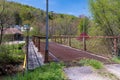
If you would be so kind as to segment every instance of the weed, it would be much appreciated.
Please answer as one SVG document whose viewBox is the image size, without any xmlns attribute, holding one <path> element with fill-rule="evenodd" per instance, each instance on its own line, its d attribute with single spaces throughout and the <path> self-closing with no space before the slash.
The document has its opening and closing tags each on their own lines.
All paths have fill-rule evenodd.
<svg viewBox="0 0 120 80">
<path fill-rule="evenodd" d="M 113 57 L 112 60 L 113 61 L 120 64 L 120 57 Z"/>
<path fill-rule="evenodd" d="M 83 65 L 91 66 L 96 69 L 100 69 L 103 68 L 103 63 L 102 63 L 99 61 L 91 59 L 82 59 L 82 61 L 81 59 L 79 63 Z"/>
</svg>

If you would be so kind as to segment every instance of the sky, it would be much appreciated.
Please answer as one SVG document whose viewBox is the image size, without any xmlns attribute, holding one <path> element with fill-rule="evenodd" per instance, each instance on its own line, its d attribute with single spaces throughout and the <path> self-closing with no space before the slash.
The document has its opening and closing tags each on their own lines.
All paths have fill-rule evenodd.
<svg viewBox="0 0 120 80">
<path fill-rule="evenodd" d="M 82 15 L 90 16 L 90 14 L 88 0 L 49 0 L 49 11 L 54 11 L 56 13 L 61 13 L 73 15 L 77 16 Z M 38 8 L 45 10 L 46 10 L 46 0 L 7 0 L 10 1 L 14 1 L 20 3 L 25 4 Z"/>
</svg>

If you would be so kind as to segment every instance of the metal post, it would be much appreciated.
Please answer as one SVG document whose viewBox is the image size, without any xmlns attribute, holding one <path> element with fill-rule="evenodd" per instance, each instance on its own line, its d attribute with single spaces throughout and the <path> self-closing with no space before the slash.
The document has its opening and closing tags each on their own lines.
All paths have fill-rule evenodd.
<svg viewBox="0 0 120 80">
<path fill-rule="evenodd" d="M 69 46 L 71 46 L 71 36 L 69 36 Z"/>
<path fill-rule="evenodd" d="M 53 24 L 53 11 L 51 11 L 52 19 L 52 29 L 51 27 L 52 31 L 52 37 L 54 33 Z"/>
<path fill-rule="evenodd" d="M 36 37 L 34 37 L 34 44 L 36 47 Z"/>
<path fill-rule="evenodd" d="M 48 39 L 49 31 L 48 33 L 49 28 L 48 23 L 49 25 L 48 18 L 49 20 L 48 15 L 48 0 L 46 0 L 46 41 L 45 54 L 45 58 L 44 62 L 47 63 L 48 63 L 48 54 L 49 50 L 48 52 L 49 41 Z"/>
<path fill-rule="evenodd" d="M 26 57 L 27 67 L 27 71 L 28 69 L 28 59 L 29 47 L 29 30 L 27 28 L 27 32 L 26 41 Z"/>
<path fill-rule="evenodd" d="M 54 36 L 55 40 L 56 43 L 56 36 Z"/>
<path fill-rule="evenodd" d="M 40 38 L 38 38 L 38 52 L 40 52 Z"/>
<path fill-rule="evenodd" d="M 83 50 L 86 51 L 86 40 L 84 35 L 85 33 L 85 18 L 84 16 L 83 25 Z"/>
<path fill-rule="evenodd" d="M 60 42 L 62 45 L 62 34 L 60 37 Z"/>
<path fill-rule="evenodd" d="M 34 35 L 32 38 L 33 44 L 34 42 Z"/>
<path fill-rule="evenodd" d="M 117 38 L 114 38 L 114 52 L 117 56 Z"/>
</svg>

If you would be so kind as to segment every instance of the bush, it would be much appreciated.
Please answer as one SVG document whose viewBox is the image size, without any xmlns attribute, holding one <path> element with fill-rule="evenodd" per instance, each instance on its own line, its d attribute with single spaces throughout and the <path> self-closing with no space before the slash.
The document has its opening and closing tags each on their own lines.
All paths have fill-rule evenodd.
<svg viewBox="0 0 120 80">
<path fill-rule="evenodd" d="M 15 77 L 10 77 L 5 79 L 8 80 L 65 80 L 65 76 L 63 71 L 63 67 L 65 67 L 61 64 L 57 63 L 51 63 L 46 65 L 39 67 L 41 68 L 38 68 L 33 71 L 29 71 L 24 74 L 24 76 L 21 74 L 19 74 Z"/>
<path fill-rule="evenodd" d="M 80 60 L 80 64 L 84 65 L 91 66 L 96 69 L 100 69 L 103 68 L 103 63 L 102 63 L 99 61 L 91 59 L 82 59 L 84 60 Z"/>
<path fill-rule="evenodd" d="M 112 60 L 113 61 L 120 64 L 120 57 L 113 57 Z"/>
<path fill-rule="evenodd" d="M 18 63 L 22 61 L 24 58 L 24 53 L 22 49 L 22 48 L 24 44 L 19 44 L 15 45 L 1 45 L 0 48 L 0 63 L 5 64 L 14 63 L 18 62 Z"/>
</svg>

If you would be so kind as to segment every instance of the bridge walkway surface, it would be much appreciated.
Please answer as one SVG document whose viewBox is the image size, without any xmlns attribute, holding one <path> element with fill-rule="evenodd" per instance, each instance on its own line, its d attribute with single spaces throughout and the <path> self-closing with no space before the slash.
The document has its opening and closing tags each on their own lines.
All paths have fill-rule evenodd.
<svg viewBox="0 0 120 80">
<path fill-rule="evenodd" d="M 52 60 L 56 60 L 59 61 L 57 60 L 67 62 L 68 61 L 79 60 L 84 58 L 93 59 L 100 61 L 104 63 L 109 63 L 109 58 L 108 58 L 101 56 L 91 53 L 77 49 L 69 47 L 69 46 L 62 45 L 54 42 L 50 42 L 49 45 L 49 56 L 50 60 L 51 58 L 55 58 Z M 45 44 L 46 43 L 42 42 L 39 44 L 41 45 L 40 48 L 42 54 L 44 55 L 45 51 L 44 53 L 45 49 Z"/>
</svg>

